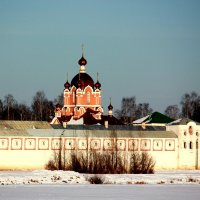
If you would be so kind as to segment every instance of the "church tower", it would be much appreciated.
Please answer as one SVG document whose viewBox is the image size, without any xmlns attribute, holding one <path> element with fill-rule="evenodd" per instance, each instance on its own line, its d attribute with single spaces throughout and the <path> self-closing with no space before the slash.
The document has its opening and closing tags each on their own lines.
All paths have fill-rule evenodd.
<svg viewBox="0 0 200 200">
<path fill-rule="evenodd" d="M 64 103 L 63 107 L 57 105 L 56 109 L 55 114 L 56 117 L 60 118 L 60 121 L 68 123 L 67 122 L 72 118 L 75 120 L 77 120 L 84 116 L 86 112 L 90 114 L 93 118 L 97 120 L 101 120 L 101 117 L 103 113 L 103 109 L 101 105 L 101 85 L 98 79 L 98 74 L 97 77 L 97 81 L 95 84 L 94 82 L 90 75 L 86 73 L 86 70 L 87 60 L 85 59 L 83 49 L 82 52 L 82 56 L 78 62 L 79 66 L 80 66 L 79 71 L 73 78 L 70 83 L 69 83 L 68 79 L 64 85 L 63 97 Z"/>
</svg>

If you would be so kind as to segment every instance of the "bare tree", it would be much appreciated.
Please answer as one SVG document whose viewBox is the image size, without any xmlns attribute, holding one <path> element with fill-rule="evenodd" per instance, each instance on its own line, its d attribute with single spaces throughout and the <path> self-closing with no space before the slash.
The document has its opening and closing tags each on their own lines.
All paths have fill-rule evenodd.
<svg viewBox="0 0 200 200">
<path fill-rule="evenodd" d="M 151 109 L 149 103 L 141 103 L 137 105 L 136 115 L 136 119 L 141 118 L 148 115 L 149 114 L 153 112 L 153 111 L 152 107 Z"/>
<path fill-rule="evenodd" d="M 152 107 L 151 109 L 149 103 L 141 103 L 137 105 L 136 102 L 136 98 L 134 97 L 127 97 L 122 99 L 121 108 L 121 110 L 117 110 L 116 109 L 115 114 L 117 118 L 122 120 L 122 122 L 126 124 L 130 123 L 136 119 L 143 117 L 153 112 L 153 111 Z"/>
<path fill-rule="evenodd" d="M 135 116 L 137 107 L 136 104 L 136 98 L 134 97 L 125 97 L 123 98 L 122 99 L 121 106 L 121 110 L 116 110 L 115 112 L 115 116 L 116 114 L 117 118 L 121 119 L 125 124 L 127 124 L 131 122 L 135 119 L 136 115 Z"/>
<path fill-rule="evenodd" d="M 58 104 L 63 105 L 64 104 L 63 99 L 63 93 L 60 93 L 62 94 L 58 95 L 56 99 L 54 99 L 54 104 Z"/>
<path fill-rule="evenodd" d="M 23 103 L 21 103 L 17 105 L 16 112 L 18 116 L 18 119 L 21 120 L 30 120 L 31 118 L 31 111 L 29 107 L 25 104 Z"/>
<path fill-rule="evenodd" d="M 45 95 L 44 91 L 38 91 L 33 98 L 32 104 L 31 108 L 32 106 L 33 114 L 35 115 L 35 119 L 38 120 L 42 121 L 43 119 L 43 115 L 45 111 L 45 105 L 47 101 L 46 95 Z"/>
<path fill-rule="evenodd" d="M 4 98 L 4 109 L 6 110 L 7 114 L 7 120 L 10 120 L 11 116 L 11 115 L 14 116 L 13 111 L 14 104 L 15 104 L 17 103 L 12 94 L 7 94 Z M 13 118 L 15 117 L 11 117 Z"/>
<path fill-rule="evenodd" d="M 188 118 L 192 119 L 196 121 L 200 122 L 200 96 L 195 92 L 191 92 L 191 94 L 185 93 L 187 94 L 184 94 L 181 100 L 182 110 L 182 116 Z"/>
<path fill-rule="evenodd" d="M 165 115 L 166 115 L 171 118 L 174 119 L 178 119 L 180 116 L 180 108 L 179 110 L 178 105 L 171 105 L 167 107 L 165 111 Z"/>
</svg>

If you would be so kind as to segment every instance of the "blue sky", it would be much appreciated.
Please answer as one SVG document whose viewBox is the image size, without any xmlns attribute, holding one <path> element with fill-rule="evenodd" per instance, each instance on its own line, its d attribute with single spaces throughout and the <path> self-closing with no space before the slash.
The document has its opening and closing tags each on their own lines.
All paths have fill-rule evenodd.
<svg viewBox="0 0 200 200">
<path fill-rule="evenodd" d="M 122 97 L 136 96 L 137 102 L 149 102 L 152 108 L 162 113 L 168 105 L 179 104 L 183 93 L 195 91 L 200 94 L 200 1 L 196 0 L 109 0 L 19 0 L 0 0 L 0 100 L 7 94 L 13 94 L 16 100 L 30 104 L 33 96 L 39 90 L 44 90 L 48 99 L 53 99 L 63 91 L 63 85 L 66 81 L 67 73 L 70 81 L 78 73 L 79 69 L 77 62 L 81 56 L 81 45 L 84 44 L 85 56 L 88 62 L 86 71 L 96 80 L 96 73 L 99 72 L 99 79 L 102 85 L 102 98 L 105 113 L 111 96 L 114 109 L 120 108 Z"/>
</svg>

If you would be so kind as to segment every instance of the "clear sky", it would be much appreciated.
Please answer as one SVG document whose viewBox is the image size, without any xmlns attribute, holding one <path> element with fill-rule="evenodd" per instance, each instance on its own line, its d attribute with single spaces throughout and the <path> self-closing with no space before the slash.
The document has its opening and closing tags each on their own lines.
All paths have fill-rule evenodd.
<svg viewBox="0 0 200 200">
<path fill-rule="evenodd" d="M 183 93 L 195 91 L 200 94 L 200 0 L 96 0 L 0 0 L 0 100 L 7 94 L 13 94 L 16 100 L 30 105 L 32 98 L 38 90 L 44 90 L 48 98 L 54 100 L 63 90 L 68 73 L 69 81 L 79 72 L 79 66 L 77 62 L 81 56 L 81 45 L 84 44 L 85 56 L 88 62 L 86 71 L 96 80 L 96 73 L 99 72 L 99 80 L 102 85 L 102 99 L 105 113 L 111 96 L 114 109 L 120 108 L 122 97 L 136 96 L 138 103 L 150 102 L 152 109 L 163 112 L 168 105 L 179 104 Z"/>
</svg>

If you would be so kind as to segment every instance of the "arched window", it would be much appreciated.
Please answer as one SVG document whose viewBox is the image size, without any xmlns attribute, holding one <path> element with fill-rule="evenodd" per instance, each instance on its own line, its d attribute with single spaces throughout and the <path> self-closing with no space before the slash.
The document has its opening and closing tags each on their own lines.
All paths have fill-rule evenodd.
<svg viewBox="0 0 200 200">
<path fill-rule="evenodd" d="M 192 142 L 190 142 L 189 145 L 189 149 L 192 149 L 193 147 Z"/>
<path fill-rule="evenodd" d="M 87 92 L 87 102 L 89 105 L 90 101 L 90 92 Z"/>
<path fill-rule="evenodd" d="M 184 149 L 188 148 L 187 147 L 186 142 L 184 142 Z"/>
</svg>

